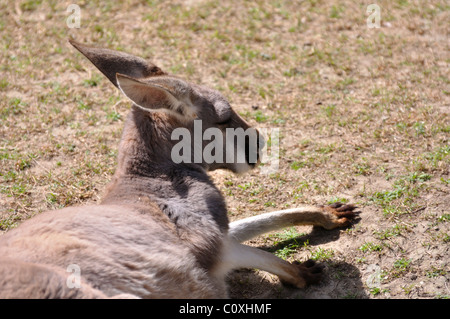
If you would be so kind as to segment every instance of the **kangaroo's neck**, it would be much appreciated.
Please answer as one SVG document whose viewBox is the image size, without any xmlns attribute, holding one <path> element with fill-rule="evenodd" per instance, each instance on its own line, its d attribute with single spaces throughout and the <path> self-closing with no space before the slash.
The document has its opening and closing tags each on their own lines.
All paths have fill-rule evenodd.
<svg viewBox="0 0 450 319">
<path fill-rule="evenodd" d="M 200 165 L 186 163 L 176 164 L 171 158 L 172 147 L 176 143 L 171 138 L 172 131 L 179 126 L 178 122 L 164 113 L 151 113 L 134 106 L 126 120 L 119 148 L 117 169 L 106 193 L 103 202 L 108 201 L 119 196 L 122 200 L 126 196 L 130 197 L 143 196 L 154 192 L 148 185 L 160 183 L 164 181 L 181 183 L 185 180 L 204 182 L 209 181 L 209 177 Z"/>
<path fill-rule="evenodd" d="M 169 127 L 170 123 L 157 123 L 154 118 L 143 123 L 135 121 L 145 117 L 141 114 L 136 117 L 136 107 L 127 119 L 120 147 L 118 162 L 118 167 L 101 204 L 125 205 L 139 210 L 143 213 L 154 211 L 155 206 L 159 208 L 159 212 L 165 215 L 172 221 L 179 236 L 192 250 L 199 262 L 204 268 L 209 269 L 216 261 L 217 254 L 210 252 L 220 249 L 223 234 L 227 232 L 228 226 L 227 209 L 222 195 L 212 182 L 205 170 L 200 165 L 190 164 L 176 164 L 170 159 L 171 149 L 170 135 L 173 128 Z M 160 125 L 157 129 L 154 125 Z"/>
<path fill-rule="evenodd" d="M 119 148 L 118 161 L 118 165 L 116 175 L 157 176 L 158 174 L 170 169 L 170 167 L 173 163 L 170 158 L 172 145 L 171 134 L 173 130 L 177 125 L 172 118 L 163 113 L 152 113 L 143 110 L 138 107 L 133 106 L 126 120 Z"/>
</svg>

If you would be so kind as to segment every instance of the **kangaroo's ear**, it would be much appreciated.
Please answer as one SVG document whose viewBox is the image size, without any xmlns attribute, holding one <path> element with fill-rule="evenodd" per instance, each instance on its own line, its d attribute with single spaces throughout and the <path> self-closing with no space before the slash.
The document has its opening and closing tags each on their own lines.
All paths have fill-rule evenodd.
<svg viewBox="0 0 450 319">
<path fill-rule="evenodd" d="M 133 78 L 122 74 L 117 74 L 116 78 L 120 90 L 132 101 L 141 108 L 152 111 L 166 111 L 184 120 L 192 120 L 197 118 L 197 111 L 192 102 L 194 94 L 187 83 L 179 79 L 168 77 L 159 77 L 142 80 Z"/>
<path fill-rule="evenodd" d="M 93 47 L 81 44 L 71 39 L 69 39 L 70 44 L 72 45 L 92 62 L 117 88 L 118 86 L 116 75 L 118 73 L 123 74 L 138 79 L 167 74 L 153 64 L 148 62 L 142 58 L 125 53 L 108 49 Z"/>
</svg>

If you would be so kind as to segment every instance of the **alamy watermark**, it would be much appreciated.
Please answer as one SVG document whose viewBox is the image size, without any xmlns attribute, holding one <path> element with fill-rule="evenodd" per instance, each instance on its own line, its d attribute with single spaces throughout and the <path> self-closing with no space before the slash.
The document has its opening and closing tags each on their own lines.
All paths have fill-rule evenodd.
<svg viewBox="0 0 450 319">
<path fill-rule="evenodd" d="M 265 144 L 261 151 L 261 155 L 260 172 L 263 174 L 270 174 L 274 173 L 278 170 L 279 166 L 280 152 L 280 128 L 273 128 L 269 129 L 265 128 L 260 128 L 258 130 L 265 140 Z"/>
<path fill-rule="evenodd" d="M 266 174 L 274 172 L 278 169 L 279 161 L 279 129 L 277 128 L 256 130 L 255 128 L 249 128 L 245 130 L 242 128 L 226 128 L 225 133 L 220 129 L 215 127 L 211 127 L 203 130 L 201 120 L 194 120 L 193 132 L 185 128 L 177 128 L 172 132 L 171 137 L 172 141 L 180 141 L 173 146 L 171 153 L 171 158 L 174 163 L 194 163 L 221 164 L 225 163 L 230 164 L 254 164 L 261 163 L 261 172 Z"/>
<path fill-rule="evenodd" d="M 367 28 L 380 28 L 381 12 L 380 6 L 377 4 L 371 4 L 367 6 L 366 13 L 369 15 L 366 21 Z M 78 4 L 70 4 L 67 8 L 67 12 L 71 13 L 66 20 L 66 23 L 69 28 L 80 28 L 81 22 L 81 10 Z"/>
<path fill-rule="evenodd" d="M 66 284 L 69 289 L 77 288 L 81 288 L 81 269 L 79 265 L 75 264 L 70 264 L 66 269 L 67 272 L 70 273 L 66 281 Z"/>
<path fill-rule="evenodd" d="M 380 28 L 381 12 L 380 6 L 376 4 L 371 4 L 367 6 L 366 13 L 369 14 L 368 19 L 367 17 L 366 23 L 368 28 Z"/>
<path fill-rule="evenodd" d="M 81 10 L 78 4 L 70 4 L 67 8 L 67 12 L 71 13 L 66 20 L 66 24 L 68 27 L 69 28 L 80 28 L 81 22 Z"/>
<path fill-rule="evenodd" d="M 381 267 L 375 264 L 370 264 L 372 265 L 369 265 L 365 272 L 368 274 L 366 281 L 366 286 L 370 289 L 372 290 L 381 288 L 382 276 L 382 272 Z"/>
</svg>

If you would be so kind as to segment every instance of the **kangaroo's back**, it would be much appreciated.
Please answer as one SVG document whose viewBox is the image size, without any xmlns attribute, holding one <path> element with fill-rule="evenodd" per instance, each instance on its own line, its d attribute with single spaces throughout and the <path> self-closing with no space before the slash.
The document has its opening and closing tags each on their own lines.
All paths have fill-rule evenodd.
<svg viewBox="0 0 450 319">
<path fill-rule="evenodd" d="M 239 174 L 253 168 L 259 163 L 264 140 L 257 130 L 249 126 L 231 107 L 226 99 L 218 92 L 207 87 L 191 84 L 177 77 L 170 75 L 143 59 L 121 52 L 87 46 L 71 41 L 73 45 L 95 65 L 134 104 L 125 122 L 120 146 L 116 171 L 100 205 L 70 207 L 37 215 L 0 238 L 0 298 L 15 298 L 214 298 L 226 296 L 225 277 L 230 270 L 243 267 L 267 270 L 279 276 L 282 282 L 301 288 L 320 280 L 322 268 L 313 262 L 289 263 L 267 252 L 239 243 L 265 231 L 292 225 L 305 224 L 322 226 L 329 229 L 347 225 L 355 215 L 353 206 L 313 207 L 276 212 L 267 215 L 254 217 L 229 225 L 224 198 L 207 175 L 207 170 L 226 169 Z"/>
<path fill-rule="evenodd" d="M 187 295 L 199 297 L 223 297 L 208 277 L 177 232 L 170 220 L 154 205 L 146 203 L 147 207 L 129 206 L 127 210 L 120 206 L 108 205 L 74 207 L 43 213 L 24 223 L 17 229 L 8 233 L 1 238 L 0 250 L 5 258 L 0 258 L 0 297 L 33 298 L 111 297 L 124 294 L 128 294 L 146 298 L 183 298 Z M 13 285 L 26 282 L 32 285 Z"/>
</svg>

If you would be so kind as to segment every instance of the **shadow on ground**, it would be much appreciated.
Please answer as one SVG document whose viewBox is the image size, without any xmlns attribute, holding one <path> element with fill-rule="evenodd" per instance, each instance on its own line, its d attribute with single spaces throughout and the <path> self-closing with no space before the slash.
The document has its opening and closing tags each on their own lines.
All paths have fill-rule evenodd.
<svg viewBox="0 0 450 319">
<path fill-rule="evenodd" d="M 310 299 L 315 298 L 326 299 L 330 298 L 335 299 L 362 299 L 369 298 L 361 280 L 362 276 L 359 269 L 355 266 L 347 262 L 343 261 L 338 257 L 332 257 L 321 262 L 325 266 L 324 273 L 324 277 L 321 283 L 302 289 L 297 289 L 284 286 L 280 283 L 277 277 L 262 271 L 252 270 L 247 269 L 237 270 L 230 274 L 228 280 L 230 297 L 238 299 L 242 298 L 247 299 L 271 298 L 296 299 Z M 337 241 L 341 235 L 341 230 L 326 230 L 317 227 L 313 227 L 311 232 L 305 235 L 279 242 L 274 245 L 260 245 L 259 248 L 273 253 L 291 245 L 303 246 L 305 242 L 312 251 L 317 246 Z"/>
<path fill-rule="evenodd" d="M 354 266 L 348 263 L 342 262 L 325 262 L 326 266 L 324 280 L 319 284 L 308 287 L 304 289 L 298 289 L 286 287 L 281 284 L 276 277 L 262 272 L 256 272 L 252 270 L 237 270 L 230 274 L 228 279 L 229 289 L 229 294 L 232 299 L 364 299 L 369 298 L 364 288 L 359 270 Z"/>
</svg>

